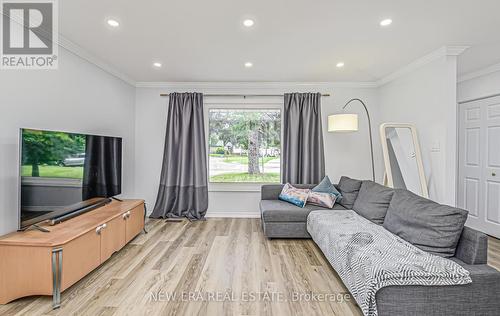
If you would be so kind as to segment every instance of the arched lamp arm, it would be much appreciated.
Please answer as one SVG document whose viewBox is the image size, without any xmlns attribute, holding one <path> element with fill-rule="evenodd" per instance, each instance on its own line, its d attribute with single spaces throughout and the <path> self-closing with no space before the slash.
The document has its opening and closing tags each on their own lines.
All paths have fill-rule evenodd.
<svg viewBox="0 0 500 316">
<path fill-rule="evenodd" d="M 373 142 L 372 137 L 371 118 L 368 110 L 366 104 L 360 99 L 358 98 L 354 98 L 350 100 L 341 108 L 344 109 L 351 103 L 355 101 L 356 101 L 360 102 L 363 106 L 365 110 L 368 119 L 369 133 L 370 146 L 371 154 L 372 174 L 372 178 L 375 183 L 375 172 L 374 157 Z"/>
</svg>

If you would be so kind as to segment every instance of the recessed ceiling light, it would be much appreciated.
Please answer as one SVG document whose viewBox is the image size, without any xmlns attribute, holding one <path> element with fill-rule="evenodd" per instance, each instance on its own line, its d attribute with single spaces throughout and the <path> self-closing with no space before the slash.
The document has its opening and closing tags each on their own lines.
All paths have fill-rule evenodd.
<svg viewBox="0 0 500 316">
<path fill-rule="evenodd" d="M 153 65 L 153 66 L 157 68 L 161 68 L 162 66 L 162 64 L 158 62 L 154 62 Z"/>
<path fill-rule="evenodd" d="M 251 68 L 253 65 L 253 63 L 251 62 L 247 62 L 243 65 L 247 68 Z"/>
<path fill-rule="evenodd" d="M 121 24 L 116 20 L 112 19 L 108 19 L 107 22 L 108 25 L 112 27 L 117 27 Z"/>
<path fill-rule="evenodd" d="M 344 67 L 345 63 L 344 65 L 344 62 L 338 62 L 336 65 L 337 68 L 341 68 Z"/>
<path fill-rule="evenodd" d="M 243 25 L 246 27 L 251 27 L 255 24 L 254 20 L 250 19 L 246 19 L 243 21 Z"/>
<path fill-rule="evenodd" d="M 380 24 L 382 26 L 387 26 L 391 25 L 393 21 L 391 20 L 393 19 L 385 19 L 381 21 Z"/>
</svg>

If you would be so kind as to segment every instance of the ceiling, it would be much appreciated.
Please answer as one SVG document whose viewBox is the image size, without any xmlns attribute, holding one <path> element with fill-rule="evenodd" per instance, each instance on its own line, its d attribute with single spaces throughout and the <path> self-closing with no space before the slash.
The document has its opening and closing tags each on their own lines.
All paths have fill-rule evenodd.
<svg viewBox="0 0 500 316">
<path fill-rule="evenodd" d="M 163 0 L 73 0 L 59 2 L 59 27 L 62 35 L 136 81 L 288 81 L 292 82 L 325 81 L 374 81 L 445 45 L 461 45 L 472 46 L 459 59 L 459 74 L 471 72 L 500 62 L 500 17 L 500 0 L 437 0 L 433 1 L 385 0 L 245 0 Z M 120 21 L 120 27 L 113 29 L 106 24 L 108 17 Z M 255 26 L 246 29 L 241 22 L 246 18 L 255 19 Z M 394 24 L 382 28 L 378 23 L 385 18 L 391 18 Z M 161 62 L 163 66 L 159 69 L 152 66 L 153 62 Z M 335 66 L 340 60 L 346 64 L 342 69 Z M 249 61 L 253 63 L 253 67 L 245 69 L 244 64 Z"/>
</svg>

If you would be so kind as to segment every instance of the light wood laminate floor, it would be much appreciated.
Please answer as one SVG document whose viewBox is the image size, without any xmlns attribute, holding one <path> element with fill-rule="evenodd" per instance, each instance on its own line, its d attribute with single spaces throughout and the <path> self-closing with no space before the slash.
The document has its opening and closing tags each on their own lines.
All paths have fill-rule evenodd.
<svg viewBox="0 0 500 316">
<path fill-rule="evenodd" d="M 148 234 L 141 234 L 120 252 L 115 254 L 104 264 L 62 294 L 62 307 L 54 311 L 51 307 L 51 297 L 35 297 L 23 298 L 6 305 L 0 305 L 0 315 L 223 315 L 362 315 L 359 309 L 336 274 L 319 250 L 311 240 L 269 240 L 263 236 L 259 219 L 211 219 L 201 222 L 166 223 L 162 220 L 149 220 L 147 226 Z M 500 270 L 500 241 L 491 237 L 489 249 L 490 264 Z"/>
</svg>

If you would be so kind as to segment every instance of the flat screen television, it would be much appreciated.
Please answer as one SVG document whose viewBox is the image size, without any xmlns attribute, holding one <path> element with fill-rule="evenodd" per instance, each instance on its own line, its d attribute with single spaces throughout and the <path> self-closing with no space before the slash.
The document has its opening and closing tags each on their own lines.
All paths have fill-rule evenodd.
<svg viewBox="0 0 500 316">
<path fill-rule="evenodd" d="M 19 229 L 24 229 L 39 222 L 63 218 L 82 210 L 89 209 L 96 205 L 105 204 L 109 198 L 121 194 L 122 152 L 122 141 L 121 137 L 115 137 L 29 129 L 20 129 L 20 186 Z"/>
</svg>

